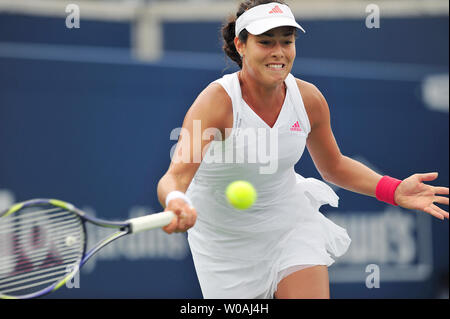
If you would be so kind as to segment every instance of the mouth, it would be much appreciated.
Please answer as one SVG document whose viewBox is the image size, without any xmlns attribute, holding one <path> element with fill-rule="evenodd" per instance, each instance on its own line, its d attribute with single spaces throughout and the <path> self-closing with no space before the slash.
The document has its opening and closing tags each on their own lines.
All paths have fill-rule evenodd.
<svg viewBox="0 0 450 319">
<path fill-rule="evenodd" d="M 267 65 L 265 66 L 271 70 L 277 71 L 284 70 L 286 66 L 285 64 L 279 63 L 273 63 L 269 64 L 265 64 Z"/>
</svg>

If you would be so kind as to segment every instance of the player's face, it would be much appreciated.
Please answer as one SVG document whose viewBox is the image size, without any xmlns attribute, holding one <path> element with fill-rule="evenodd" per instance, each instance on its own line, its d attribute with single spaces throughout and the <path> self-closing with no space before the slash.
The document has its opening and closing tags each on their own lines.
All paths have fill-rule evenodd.
<svg viewBox="0 0 450 319">
<path fill-rule="evenodd" d="M 250 34 L 248 38 L 247 43 L 242 46 L 241 51 L 244 55 L 243 66 L 251 76 L 265 84 L 270 85 L 282 83 L 291 71 L 296 55 L 295 38 L 294 29 L 291 27 L 280 27 L 268 31 L 264 34 L 255 36 Z"/>
</svg>

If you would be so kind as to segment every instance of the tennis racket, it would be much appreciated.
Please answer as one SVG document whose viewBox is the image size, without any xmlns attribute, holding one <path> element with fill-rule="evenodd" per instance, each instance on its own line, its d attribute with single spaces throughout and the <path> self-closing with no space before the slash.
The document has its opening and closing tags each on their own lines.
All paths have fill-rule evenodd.
<svg viewBox="0 0 450 319">
<path fill-rule="evenodd" d="M 111 222 L 89 216 L 85 213 L 69 203 L 54 199 L 34 199 L 16 204 L 0 214 L 0 299 L 26 299 L 39 297 L 57 290 L 74 277 L 81 267 L 98 251 L 113 241 L 126 235 L 161 227 L 167 226 L 175 215 L 170 211 L 153 214 L 131 219 L 121 222 Z M 86 223 L 91 223 L 97 226 L 115 229 L 116 231 L 96 244 L 93 248 L 87 251 L 87 240 Z"/>
</svg>

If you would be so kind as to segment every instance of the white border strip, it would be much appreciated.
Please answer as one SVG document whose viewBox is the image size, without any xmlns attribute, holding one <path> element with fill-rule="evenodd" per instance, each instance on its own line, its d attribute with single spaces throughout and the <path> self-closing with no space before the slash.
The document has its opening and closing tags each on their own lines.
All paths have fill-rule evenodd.
<svg viewBox="0 0 450 319">
<path fill-rule="evenodd" d="M 0 13 L 6 12 L 8 13 L 40 16 L 53 17 L 65 17 L 68 15 L 65 11 L 66 6 L 71 3 L 78 5 L 80 8 L 80 14 L 83 19 L 118 21 L 130 21 L 134 19 L 136 10 L 138 7 L 129 3 L 99 1 L 73 0 L 62 1 L 52 0 L 0 0 Z"/>
<path fill-rule="evenodd" d="M 134 20 L 136 16 L 149 15 L 165 21 L 222 21 L 237 9 L 238 1 L 214 1 L 183 3 L 168 0 L 149 4 L 141 3 L 111 1 L 73 0 L 64 1 L 56 0 L 0 0 L 0 12 L 19 13 L 33 15 L 61 17 L 66 16 L 65 7 L 70 3 L 77 4 L 80 8 L 81 13 L 84 18 L 89 19 L 120 21 Z M 449 2 L 445 0 L 404 0 L 400 1 L 390 0 L 367 1 L 351 0 L 296 1 L 292 0 L 288 2 L 295 16 L 302 19 L 366 18 L 367 14 L 365 10 L 370 3 L 380 6 L 381 15 L 385 17 L 441 16 L 449 16 Z"/>
</svg>

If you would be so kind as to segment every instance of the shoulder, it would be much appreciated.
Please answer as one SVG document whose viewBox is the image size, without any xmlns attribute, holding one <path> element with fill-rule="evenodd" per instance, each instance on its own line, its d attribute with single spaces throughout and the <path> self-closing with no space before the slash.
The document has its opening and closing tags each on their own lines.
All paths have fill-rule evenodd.
<svg viewBox="0 0 450 319">
<path fill-rule="evenodd" d="M 218 83 L 213 82 L 208 85 L 199 95 L 197 99 L 206 100 L 210 102 L 213 102 L 225 104 L 230 104 L 231 106 L 231 99 L 226 91 L 223 87 L 223 86 Z"/>
<path fill-rule="evenodd" d="M 303 80 L 296 78 L 297 85 L 300 91 L 306 111 L 308 115 L 310 123 L 312 128 L 320 122 L 329 118 L 329 110 L 328 105 L 323 95 L 319 89 L 313 84 Z"/>
<path fill-rule="evenodd" d="M 233 113 L 232 108 L 232 103 L 231 99 L 223 87 L 217 83 L 211 83 L 200 93 L 192 105 L 187 114 L 194 119 L 205 121 L 205 124 L 211 127 L 223 128 L 228 126 L 231 116 L 231 126 L 233 121 L 232 117 Z"/>
</svg>

